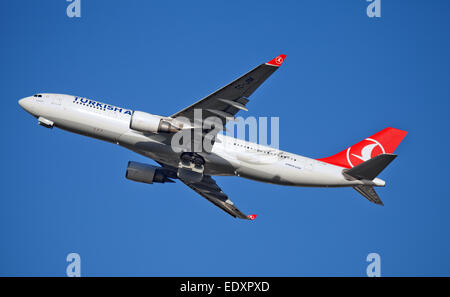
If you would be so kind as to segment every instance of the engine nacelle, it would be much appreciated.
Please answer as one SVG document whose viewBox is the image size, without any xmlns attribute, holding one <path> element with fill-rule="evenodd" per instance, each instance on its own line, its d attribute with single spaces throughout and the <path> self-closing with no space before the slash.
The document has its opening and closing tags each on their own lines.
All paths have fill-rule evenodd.
<svg viewBox="0 0 450 297">
<path fill-rule="evenodd" d="M 167 177 L 161 169 L 161 168 L 156 166 L 130 161 L 127 168 L 126 173 L 126 178 L 138 182 L 147 183 L 149 184 L 156 183 L 175 182 Z"/>
<path fill-rule="evenodd" d="M 171 133 L 175 133 L 181 130 L 182 126 L 180 125 L 175 125 L 172 121 L 174 120 L 151 114 L 144 112 L 138 111 L 134 111 L 131 118 L 130 123 L 130 128 L 142 132 L 158 133 L 160 132 Z"/>
</svg>

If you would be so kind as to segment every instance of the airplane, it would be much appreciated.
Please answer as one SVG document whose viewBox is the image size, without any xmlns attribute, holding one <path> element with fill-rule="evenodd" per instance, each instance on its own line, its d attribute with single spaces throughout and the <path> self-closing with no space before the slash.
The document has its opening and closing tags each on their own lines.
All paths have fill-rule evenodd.
<svg viewBox="0 0 450 297">
<path fill-rule="evenodd" d="M 160 166 L 129 161 L 126 171 L 126 179 L 149 184 L 156 183 L 169 183 L 179 180 L 208 200 L 235 218 L 254 220 L 256 216 L 242 213 L 216 183 L 212 176 L 236 176 L 267 183 L 291 186 L 314 187 L 351 187 L 374 204 L 384 205 L 373 188 L 385 186 L 385 181 L 377 177 L 385 167 L 395 159 L 394 151 L 406 135 L 406 131 L 388 127 L 332 156 L 319 159 L 310 158 L 224 135 L 218 132 L 241 111 L 248 111 L 246 106 L 252 93 L 272 74 L 282 65 L 287 55 L 281 55 L 258 66 L 220 89 L 182 110 L 170 116 L 162 116 L 123 108 L 82 97 L 61 94 L 41 93 L 18 100 L 19 105 L 38 120 L 38 124 L 47 128 L 55 127 L 75 133 L 117 144 L 156 161 Z M 173 139 L 179 132 L 186 132 L 205 140 L 209 140 L 212 146 L 208 149 L 193 149 L 189 142 L 183 147 L 173 147 Z M 214 125 L 203 125 L 212 117 L 216 123 L 222 124 L 222 128 L 216 130 Z"/>
</svg>

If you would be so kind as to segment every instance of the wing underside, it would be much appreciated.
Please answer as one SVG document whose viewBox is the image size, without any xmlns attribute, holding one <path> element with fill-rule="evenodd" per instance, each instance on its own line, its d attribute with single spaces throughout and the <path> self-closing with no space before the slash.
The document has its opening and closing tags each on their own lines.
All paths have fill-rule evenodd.
<svg viewBox="0 0 450 297">
<path fill-rule="evenodd" d="M 201 181 L 193 183 L 186 181 L 182 179 L 177 176 L 177 168 L 158 162 L 165 170 L 171 172 L 170 177 L 181 180 L 185 184 L 196 192 L 203 197 L 227 213 L 235 218 L 250 220 L 253 220 L 258 216 L 253 214 L 247 215 L 241 212 L 228 197 L 217 184 L 215 180 L 209 175 L 204 175 Z"/>
<path fill-rule="evenodd" d="M 205 175 L 201 181 L 197 183 L 188 183 L 182 180 L 181 181 L 196 192 L 232 216 L 236 218 L 253 220 L 257 216 L 253 215 L 248 216 L 241 212 L 221 189 L 216 183 L 214 179 L 209 176 Z"/>
</svg>

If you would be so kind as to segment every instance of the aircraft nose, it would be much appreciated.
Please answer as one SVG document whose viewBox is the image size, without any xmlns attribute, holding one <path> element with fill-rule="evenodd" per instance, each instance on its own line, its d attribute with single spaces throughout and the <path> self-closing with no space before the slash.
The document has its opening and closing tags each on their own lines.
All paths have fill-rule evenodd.
<svg viewBox="0 0 450 297">
<path fill-rule="evenodd" d="M 19 100 L 18 99 L 18 104 L 25 110 L 29 112 L 31 107 L 32 99 L 29 97 L 25 97 L 27 98 L 23 98 Z"/>
</svg>

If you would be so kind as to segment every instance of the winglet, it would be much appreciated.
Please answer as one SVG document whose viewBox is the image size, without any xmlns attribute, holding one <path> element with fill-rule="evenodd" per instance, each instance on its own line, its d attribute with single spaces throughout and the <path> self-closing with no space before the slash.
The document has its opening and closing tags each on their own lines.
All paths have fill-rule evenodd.
<svg viewBox="0 0 450 297">
<path fill-rule="evenodd" d="M 248 217 L 248 219 L 253 221 L 257 216 L 256 214 L 254 214 L 246 216 Z"/>
<path fill-rule="evenodd" d="M 279 67 L 281 66 L 283 62 L 286 57 L 286 55 L 282 54 L 277 57 L 266 63 L 266 65 L 270 65 L 272 66 Z"/>
</svg>

